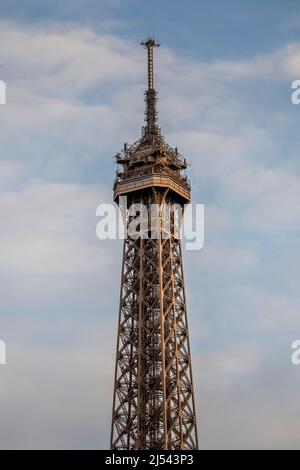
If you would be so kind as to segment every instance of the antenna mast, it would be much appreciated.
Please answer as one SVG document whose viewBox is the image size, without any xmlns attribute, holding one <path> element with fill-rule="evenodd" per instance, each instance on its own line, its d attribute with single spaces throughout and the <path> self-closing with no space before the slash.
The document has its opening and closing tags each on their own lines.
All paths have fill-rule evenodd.
<svg viewBox="0 0 300 470">
<path fill-rule="evenodd" d="M 157 97 L 157 93 L 154 88 L 154 70 L 153 51 L 154 47 L 158 47 L 161 45 L 157 43 L 154 38 L 149 38 L 144 41 L 140 44 L 147 49 L 148 75 L 148 88 L 145 93 L 145 98 L 146 106 L 145 117 L 146 125 L 144 128 L 144 133 L 146 137 L 153 137 L 159 134 L 159 130 L 157 124 L 157 114 L 156 107 Z"/>
</svg>

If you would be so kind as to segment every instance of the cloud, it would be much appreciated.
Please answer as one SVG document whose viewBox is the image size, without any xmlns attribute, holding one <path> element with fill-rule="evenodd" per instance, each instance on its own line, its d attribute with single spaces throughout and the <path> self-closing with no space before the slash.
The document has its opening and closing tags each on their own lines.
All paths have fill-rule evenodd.
<svg viewBox="0 0 300 470">
<path fill-rule="evenodd" d="M 111 200 L 111 189 L 105 186 L 88 186 L 76 184 L 66 184 L 50 183 L 40 180 L 32 180 L 23 188 L 0 193 L 0 217 L 2 224 L 0 239 L 1 246 L 0 259 L 0 273 L 2 280 L 0 288 L 2 322 L 5 315 L 29 312 L 51 312 L 52 309 L 77 311 L 82 309 L 84 304 L 90 304 L 89 313 L 110 308 L 112 301 L 107 295 L 108 288 L 117 299 L 120 266 L 116 270 L 121 252 L 121 241 L 99 241 L 96 237 L 96 209 L 99 204 Z M 116 286 L 116 290 L 111 289 L 111 285 Z M 113 308 L 117 310 L 117 300 Z"/>
<path fill-rule="evenodd" d="M 96 231 L 91 229 L 96 225 L 95 211 L 97 206 L 108 193 L 105 187 L 102 195 L 100 188 L 89 188 L 76 185 L 52 184 L 41 181 L 34 181 L 22 191 L 13 193 L 9 192 L 2 195 L 0 203 L 0 216 L 4 226 L 0 235 L 2 249 L 0 257 L 0 267 L 5 268 L 10 268 L 14 270 L 23 270 L 28 274 L 33 271 L 44 272 L 55 272 L 64 273 L 97 269 L 101 265 L 103 270 L 106 263 L 110 263 L 111 255 L 109 249 L 95 243 L 91 234 Z"/>
<path fill-rule="evenodd" d="M 81 323 L 65 317 L 61 320 L 38 320 L 27 316 L 27 323 L 23 322 L 23 344 L 16 342 L 16 334 L 11 330 L 11 337 L 6 329 L 8 354 L 8 360 L 6 368 L 1 369 L 1 384 L 2 394 L 0 402 L 0 408 L 3 424 L 0 428 L 0 449 L 87 449 L 108 448 L 109 438 L 109 425 L 111 414 L 111 399 L 113 379 L 113 371 L 111 366 L 114 356 L 114 347 L 107 332 L 112 330 L 112 325 L 107 323 L 105 329 L 101 327 L 102 320 L 85 322 L 81 318 Z M 33 329 L 40 339 L 40 344 L 32 344 Z M 17 325 L 15 321 L 10 320 L 10 328 Z M 28 320 L 35 321 L 35 328 L 30 324 Z"/>
<path fill-rule="evenodd" d="M 90 90 L 96 85 L 109 85 L 129 82 L 141 77 L 143 69 L 136 67 L 136 59 L 141 56 L 142 51 L 138 50 L 130 43 L 108 34 L 97 34 L 88 28 L 83 28 L 72 25 L 68 27 L 62 25 L 37 27 L 32 30 L 31 26 L 19 28 L 16 24 L 2 21 L 0 37 L 2 46 L 1 54 L 8 80 L 12 78 L 15 85 L 24 91 L 32 93 L 32 96 L 68 99 L 76 99 L 82 93 Z"/>
<path fill-rule="evenodd" d="M 252 375 L 248 378 L 244 376 L 223 387 L 220 383 L 211 387 L 210 376 L 215 373 L 216 367 L 214 362 L 199 364 L 199 367 L 206 365 L 208 373 L 201 375 L 200 391 L 202 390 L 200 406 L 198 414 L 202 433 L 202 448 L 207 449 L 247 450 L 262 449 L 266 450 L 295 449 L 299 447 L 298 435 L 299 419 L 299 402 L 296 391 L 299 386 L 299 372 L 288 365 L 288 362 L 279 364 L 274 357 L 273 362 L 269 361 L 258 373 Z"/>
</svg>

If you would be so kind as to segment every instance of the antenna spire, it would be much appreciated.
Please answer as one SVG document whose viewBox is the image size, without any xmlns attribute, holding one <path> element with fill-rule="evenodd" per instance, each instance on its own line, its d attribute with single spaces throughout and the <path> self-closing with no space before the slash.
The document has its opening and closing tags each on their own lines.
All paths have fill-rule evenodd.
<svg viewBox="0 0 300 470">
<path fill-rule="evenodd" d="M 154 72 L 153 51 L 154 47 L 158 47 L 161 45 L 157 43 L 154 38 L 150 37 L 140 43 L 147 49 L 148 79 L 148 88 L 145 93 L 146 110 L 145 115 L 146 126 L 144 128 L 144 134 L 148 137 L 152 137 L 159 134 L 157 123 L 157 114 L 156 107 L 157 97 L 157 93 L 154 88 Z"/>
</svg>

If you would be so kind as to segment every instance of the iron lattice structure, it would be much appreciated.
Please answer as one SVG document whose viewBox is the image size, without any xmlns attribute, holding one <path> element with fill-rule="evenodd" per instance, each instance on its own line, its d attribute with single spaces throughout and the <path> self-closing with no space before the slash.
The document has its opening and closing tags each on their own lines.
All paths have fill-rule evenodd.
<svg viewBox="0 0 300 470">
<path fill-rule="evenodd" d="M 157 95 L 154 88 L 153 69 L 153 48 L 159 45 L 151 38 L 142 43 L 148 54 L 148 88 L 145 94 L 146 107 L 145 120 L 141 138 L 129 147 L 125 144 L 123 152 L 116 155 L 116 161 L 119 167 L 114 185 L 114 197 L 117 203 L 122 195 L 127 197 L 127 208 L 134 204 L 143 204 L 150 214 L 154 203 L 159 208 L 154 219 L 147 220 L 147 229 L 137 237 L 127 236 L 124 241 L 117 347 L 111 437 L 111 448 L 120 450 L 137 449 L 198 449 L 198 444 L 189 337 L 180 239 L 174 205 L 181 208 L 190 201 L 190 183 L 182 172 L 188 165 L 177 151 L 166 144 L 157 123 L 156 101 Z M 126 210 L 125 224 L 129 225 L 132 218 Z"/>
</svg>

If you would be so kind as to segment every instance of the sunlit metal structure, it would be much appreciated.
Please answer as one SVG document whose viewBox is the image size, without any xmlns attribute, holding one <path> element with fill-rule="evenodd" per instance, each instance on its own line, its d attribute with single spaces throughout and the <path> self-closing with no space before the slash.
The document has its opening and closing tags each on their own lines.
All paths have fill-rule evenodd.
<svg viewBox="0 0 300 470">
<path fill-rule="evenodd" d="M 127 208 L 134 203 L 143 204 L 150 210 L 153 203 L 159 207 L 154 225 L 149 222 L 146 235 L 133 238 L 127 236 L 124 241 L 114 390 L 111 437 L 111 449 L 119 450 L 138 449 L 198 449 L 198 443 L 188 326 L 180 239 L 177 235 L 175 212 L 171 209 L 176 204 L 183 208 L 190 200 L 190 184 L 183 172 L 188 165 L 178 152 L 166 143 L 157 124 L 157 93 L 154 88 L 153 57 L 154 48 L 159 46 L 152 37 L 141 43 L 147 51 L 148 77 L 148 87 L 145 93 L 146 108 L 144 125 L 140 139 L 131 146 L 124 144 L 124 150 L 116 155 L 116 161 L 119 169 L 114 184 L 114 199 L 118 204 L 121 196 L 127 196 Z M 128 225 L 131 219 L 128 211 L 123 222 Z M 165 225 L 164 218 L 168 212 L 170 222 Z"/>
</svg>

